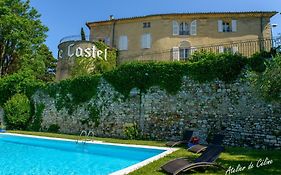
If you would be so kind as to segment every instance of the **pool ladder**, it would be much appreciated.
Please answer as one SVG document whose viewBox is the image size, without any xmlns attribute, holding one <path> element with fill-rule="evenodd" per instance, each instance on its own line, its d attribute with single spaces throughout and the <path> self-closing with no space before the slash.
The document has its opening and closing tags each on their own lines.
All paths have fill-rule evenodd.
<svg viewBox="0 0 281 175">
<path fill-rule="evenodd" d="M 89 139 L 89 137 L 94 137 L 94 132 L 90 130 L 90 131 L 87 132 L 86 130 L 82 130 L 80 133 L 79 137 L 76 141 L 77 145 L 78 144 L 80 140 L 81 142 L 81 143 L 85 144 L 87 140 L 88 141 L 92 141 L 92 139 Z M 83 135 L 88 138 L 85 138 L 87 139 L 82 140 L 81 138 Z"/>
</svg>

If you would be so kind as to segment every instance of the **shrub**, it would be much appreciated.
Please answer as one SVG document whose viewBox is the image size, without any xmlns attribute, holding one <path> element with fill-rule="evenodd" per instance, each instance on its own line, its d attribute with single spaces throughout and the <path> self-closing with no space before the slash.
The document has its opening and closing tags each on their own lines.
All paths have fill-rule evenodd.
<svg viewBox="0 0 281 175">
<path fill-rule="evenodd" d="M 188 70 L 187 70 L 190 77 L 201 82 L 210 81 L 217 79 L 227 82 L 232 82 L 230 81 L 236 80 L 243 70 L 247 62 L 246 58 L 238 54 L 234 54 L 228 53 L 218 54 L 202 52 L 203 53 L 198 53 L 193 55 L 190 63 L 188 66 Z"/>
<path fill-rule="evenodd" d="M 253 82 L 254 82 L 255 87 L 261 94 L 264 97 L 268 100 L 272 101 L 281 102 L 281 55 L 277 55 L 273 60 L 269 62 L 267 67 L 265 71 L 261 74 L 259 74 L 255 77 Z"/>
<path fill-rule="evenodd" d="M 128 123 L 124 125 L 124 133 L 127 139 L 132 139 L 130 140 L 136 139 L 140 139 L 140 132 L 136 123 Z"/>
<path fill-rule="evenodd" d="M 268 61 L 271 57 L 271 53 L 270 52 L 262 51 L 264 52 L 256 53 L 251 57 L 249 58 L 248 63 L 249 66 L 251 70 L 258 72 L 264 72 L 266 69 L 266 65 L 267 59 Z"/>
<path fill-rule="evenodd" d="M 36 77 L 32 75 L 32 72 L 26 71 L 24 72 L 14 73 L 14 74 L 3 77 L 5 78 L 0 78 L 0 106 L 2 105 L 14 95 L 17 93 L 25 94 L 29 99 L 39 87 L 44 87 L 44 83 L 41 81 L 36 79 Z"/>
<path fill-rule="evenodd" d="M 9 128 L 12 129 L 25 129 L 30 118 L 30 104 L 29 100 L 27 96 L 23 94 L 16 94 L 9 100 L 4 104 L 4 109 L 6 122 Z"/>
<path fill-rule="evenodd" d="M 154 62 L 146 63 L 135 62 L 122 65 L 117 69 L 103 74 L 103 76 L 109 83 L 113 85 L 115 89 L 121 93 L 127 98 L 132 88 L 137 88 L 142 92 L 146 92 L 146 90 L 152 86 L 158 86 L 161 88 L 165 89 L 170 93 L 176 93 L 180 89 L 182 81 L 183 74 L 182 63 L 160 63 Z"/>
<path fill-rule="evenodd" d="M 60 126 L 56 124 L 51 124 L 48 129 L 47 131 L 53 133 L 58 133 L 60 129 Z"/>
</svg>

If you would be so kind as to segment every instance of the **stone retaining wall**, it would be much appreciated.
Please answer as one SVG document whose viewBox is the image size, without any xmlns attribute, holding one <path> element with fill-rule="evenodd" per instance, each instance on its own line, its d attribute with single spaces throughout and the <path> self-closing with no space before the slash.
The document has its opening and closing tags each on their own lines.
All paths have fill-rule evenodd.
<svg viewBox="0 0 281 175">
<path fill-rule="evenodd" d="M 86 104 L 81 105 L 73 114 L 69 115 L 66 109 L 56 111 L 54 99 L 45 94 L 38 92 L 34 97 L 35 103 L 45 103 L 45 108 L 43 114 L 43 119 L 42 128 L 46 130 L 50 125 L 55 124 L 60 125 L 60 132 L 67 133 L 78 133 L 83 129 L 93 130 L 97 136 L 108 137 L 116 137 L 123 138 L 127 136 L 124 133 L 124 126 L 131 124 L 136 123 L 144 138 L 156 140 L 172 140 L 179 139 L 184 128 L 195 129 L 194 135 L 199 136 L 202 143 L 206 141 L 208 134 L 212 133 L 223 132 L 226 136 L 224 141 L 224 145 L 253 147 L 258 148 L 266 148 L 270 147 L 281 148 L 281 106 L 276 104 L 271 104 L 258 97 L 247 81 L 242 81 L 228 84 L 218 81 L 210 83 L 200 84 L 185 77 L 181 90 L 175 95 L 168 94 L 157 87 L 152 87 L 147 93 L 126 99 L 109 84 L 103 80 L 98 88 L 98 96 Z M 89 117 L 89 113 L 86 106 L 93 105 L 100 110 L 100 123 L 98 127 L 94 126 L 93 122 L 84 123 Z"/>
</svg>

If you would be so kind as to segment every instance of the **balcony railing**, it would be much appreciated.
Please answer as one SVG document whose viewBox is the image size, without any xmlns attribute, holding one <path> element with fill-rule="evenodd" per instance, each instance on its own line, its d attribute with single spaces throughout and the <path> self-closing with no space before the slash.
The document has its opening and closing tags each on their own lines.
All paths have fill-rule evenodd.
<svg viewBox="0 0 281 175">
<path fill-rule="evenodd" d="M 71 41 L 81 41 L 82 40 L 81 35 L 71 35 L 73 36 L 68 36 L 61 39 L 60 42 L 61 43 Z M 89 42 L 89 36 L 87 35 L 85 37 L 87 42 L 88 40 Z"/>
</svg>

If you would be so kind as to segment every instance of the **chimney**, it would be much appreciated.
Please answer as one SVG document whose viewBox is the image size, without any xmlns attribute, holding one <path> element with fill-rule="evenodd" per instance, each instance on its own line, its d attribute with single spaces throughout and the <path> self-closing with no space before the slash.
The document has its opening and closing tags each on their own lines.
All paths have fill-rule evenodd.
<svg viewBox="0 0 281 175">
<path fill-rule="evenodd" d="M 114 16 L 112 15 L 110 15 L 109 20 L 114 20 Z"/>
</svg>

